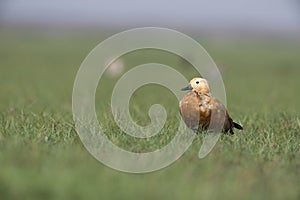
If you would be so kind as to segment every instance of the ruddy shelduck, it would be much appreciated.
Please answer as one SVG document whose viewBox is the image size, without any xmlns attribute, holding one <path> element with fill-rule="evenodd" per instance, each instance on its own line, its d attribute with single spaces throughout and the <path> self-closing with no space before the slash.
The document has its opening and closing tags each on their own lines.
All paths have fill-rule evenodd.
<svg viewBox="0 0 300 200">
<path fill-rule="evenodd" d="M 190 83 L 187 87 L 181 89 L 182 91 L 191 90 L 183 98 L 179 106 L 181 115 L 186 125 L 190 128 L 196 131 L 200 129 L 204 130 L 213 129 L 216 127 L 221 126 L 223 132 L 226 133 L 228 132 L 234 135 L 233 128 L 236 128 L 242 130 L 243 128 L 242 126 L 234 122 L 229 115 L 228 112 L 222 102 L 217 99 L 212 97 L 209 85 L 206 79 L 200 78 L 193 78 Z"/>
</svg>

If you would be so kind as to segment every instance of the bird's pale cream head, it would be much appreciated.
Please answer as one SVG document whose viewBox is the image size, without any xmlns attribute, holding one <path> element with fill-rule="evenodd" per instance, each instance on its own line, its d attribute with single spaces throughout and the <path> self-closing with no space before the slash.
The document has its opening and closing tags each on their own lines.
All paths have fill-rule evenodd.
<svg viewBox="0 0 300 200">
<path fill-rule="evenodd" d="M 191 90 L 204 94 L 209 95 L 210 93 L 210 89 L 208 83 L 206 79 L 200 78 L 196 77 L 198 78 L 194 78 L 190 81 L 190 85 L 186 86 L 188 87 L 182 88 L 183 92 L 185 90 Z"/>
</svg>

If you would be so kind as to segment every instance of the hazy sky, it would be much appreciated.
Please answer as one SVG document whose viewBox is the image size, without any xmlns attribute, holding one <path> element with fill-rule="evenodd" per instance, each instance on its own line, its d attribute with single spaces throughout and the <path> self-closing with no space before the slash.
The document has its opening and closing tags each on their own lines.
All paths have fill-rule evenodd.
<svg viewBox="0 0 300 200">
<path fill-rule="evenodd" d="M 121 1 L 111 0 L 107 1 L 97 0 L 0 0 L 2 3 L 0 11 L 0 16 L 5 23 L 50 24 L 95 25 L 118 26 L 136 25 L 143 26 L 174 26 L 191 27 L 196 29 L 205 27 L 222 28 L 230 27 L 241 28 L 249 28 L 279 30 L 300 30 L 300 7 L 297 3 L 297 0 L 211 0 L 207 1 L 197 0 L 171 0 L 167 1 L 159 0 L 125 0 Z"/>
</svg>

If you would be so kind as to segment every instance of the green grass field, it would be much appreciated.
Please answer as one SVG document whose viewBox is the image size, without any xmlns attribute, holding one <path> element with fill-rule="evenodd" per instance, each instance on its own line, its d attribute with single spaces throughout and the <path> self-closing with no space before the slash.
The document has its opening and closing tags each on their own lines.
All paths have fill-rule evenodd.
<svg viewBox="0 0 300 200">
<path fill-rule="evenodd" d="M 204 136 L 200 134 L 189 150 L 172 165 L 156 172 L 136 175 L 119 172 L 105 166 L 93 158 L 83 146 L 75 130 L 71 111 L 73 82 L 77 71 L 82 61 L 92 48 L 110 34 L 106 32 L 96 31 L 90 33 L 71 31 L 66 32 L 42 31 L 2 28 L 0 32 L 0 188 L 0 199 L 159 199 L 277 199 L 300 199 L 300 95 L 299 91 L 300 79 L 300 39 L 274 37 L 226 38 L 201 37 L 196 34 L 196 38 L 208 51 L 219 67 L 223 77 L 227 95 L 227 106 L 233 118 L 244 126 L 245 131 L 236 131 L 235 136 L 223 135 L 209 156 L 201 160 L 196 157 Z M 137 151 L 148 151 L 167 144 L 178 124 L 178 103 L 174 96 L 164 88 L 156 86 L 146 86 L 139 89 L 131 102 L 132 117 L 143 125 L 149 123 L 149 119 L 145 113 L 151 104 L 158 103 L 165 105 L 169 115 L 164 129 L 152 139 L 145 141 L 133 140 L 120 131 L 114 122 L 109 111 L 109 97 L 113 86 L 117 78 L 104 77 L 100 82 L 97 92 L 96 103 L 98 117 L 108 136 L 113 142 L 128 150 Z M 174 67 L 184 73 L 188 79 L 198 75 L 176 56 L 164 52 L 145 50 L 124 56 L 126 70 L 138 64 L 154 60 Z"/>
</svg>

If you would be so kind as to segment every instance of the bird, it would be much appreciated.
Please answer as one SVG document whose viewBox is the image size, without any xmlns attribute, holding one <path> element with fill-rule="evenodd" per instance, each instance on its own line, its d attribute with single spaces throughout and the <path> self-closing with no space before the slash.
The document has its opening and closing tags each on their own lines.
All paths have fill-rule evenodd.
<svg viewBox="0 0 300 200">
<path fill-rule="evenodd" d="M 197 132 L 199 129 L 206 130 L 212 129 L 222 126 L 222 132 L 227 133 L 234 134 L 233 128 L 235 128 L 243 131 L 243 127 L 237 123 L 233 121 L 225 107 L 220 100 L 213 97 L 212 96 L 209 85 L 207 80 L 203 78 L 196 77 L 191 80 L 189 85 L 181 89 L 183 91 L 190 91 L 185 94 L 183 98 L 179 104 L 180 109 L 180 113 L 187 127 Z"/>
</svg>

